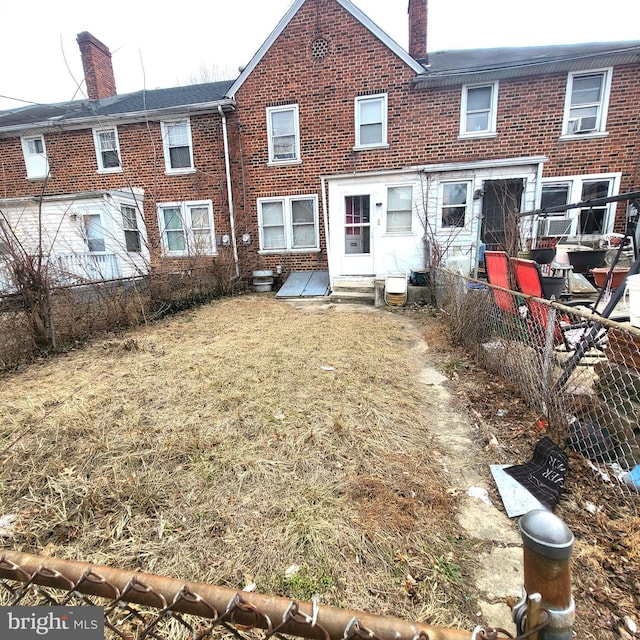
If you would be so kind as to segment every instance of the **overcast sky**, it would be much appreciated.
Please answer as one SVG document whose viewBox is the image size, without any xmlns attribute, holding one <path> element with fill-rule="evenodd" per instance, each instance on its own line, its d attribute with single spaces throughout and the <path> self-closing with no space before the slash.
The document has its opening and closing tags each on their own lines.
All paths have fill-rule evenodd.
<svg viewBox="0 0 640 640">
<path fill-rule="evenodd" d="M 168 3 L 154 3 L 137 0 L 111 0 L 107 4 L 75 0 L 33 0 L 29 2 L 14 0 L 3 5 L 0 32 L 0 110 L 31 102 L 50 103 L 84 97 L 84 87 L 76 90 L 83 77 L 76 37 L 79 32 L 88 31 L 108 46 L 112 53 L 118 93 L 185 84 L 199 75 L 202 67 L 213 68 L 227 77 L 235 77 L 239 66 L 247 63 L 292 4 L 292 0 L 184 0 Z M 526 3 L 521 0 L 429 0 L 428 50 L 606 41 L 640 40 L 640 2 L 635 0 L 535 0 Z M 355 4 L 406 50 L 407 46 L 407 0 L 354 0 Z M 6 97 L 18 99 L 25 102 L 10 101 Z"/>
</svg>

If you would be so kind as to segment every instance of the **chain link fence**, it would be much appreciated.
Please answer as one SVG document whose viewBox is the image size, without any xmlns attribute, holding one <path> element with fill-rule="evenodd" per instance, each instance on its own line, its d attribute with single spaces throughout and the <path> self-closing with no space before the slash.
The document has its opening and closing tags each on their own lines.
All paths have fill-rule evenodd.
<svg viewBox="0 0 640 640">
<path fill-rule="evenodd" d="M 477 639 L 494 640 L 513 636 L 502 629 L 490 629 L 479 626 L 473 632 L 445 628 L 352 610 L 321 605 L 317 599 L 312 602 L 296 602 L 285 598 L 178 580 L 160 576 L 52 558 L 46 558 L 13 551 L 0 553 L 0 605 L 43 606 L 99 606 L 104 608 L 105 638 L 131 640 L 148 638 L 171 640 L 181 638 L 236 638 L 240 640 L 299 637 L 315 640 L 472 640 Z"/>
<path fill-rule="evenodd" d="M 512 382 L 529 405 L 545 417 L 549 425 L 549 434 L 558 445 L 570 447 L 596 464 L 606 465 L 617 486 L 627 492 L 640 489 L 640 331 L 628 323 L 604 318 L 593 312 L 587 300 L 564 304 L 541 299 L 466 278 L 446 270 L 437 270 L 434 279 L 437 305 L 448 316 L 454 340 L 464 346 L 483 367 Z"/>
</svg>

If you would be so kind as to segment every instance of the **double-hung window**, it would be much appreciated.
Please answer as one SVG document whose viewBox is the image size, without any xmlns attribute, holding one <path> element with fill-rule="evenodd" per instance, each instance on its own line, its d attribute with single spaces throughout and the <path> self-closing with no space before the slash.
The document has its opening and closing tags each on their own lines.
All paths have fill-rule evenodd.
<svg viewBox="0 0 640 640">
<path fill-rule="evenodd" d="M 583 136 L 606 132 L 606 119 L 611 81 L 611 69 L 590 72 L 570 73 L 568 77 L 563 127 L 563 135 L 572 136 Z"/>
<path fill-rule="evenodd" d="M 25 137 L 21 139 L 23 152 L 28 179 L 39 179 L 46 178 L 49 172 L 49 168 L 44 138 L 41 136 L 33 136 L 31 137 Z"/>
<path fill-rule="evenodd" d="M 442 183 L 441 227 L 448 228 L 464 227 L 467 216 L 467 209 L 469 201 L 469 182 Z"/>
<path fill-rule="evenodd" d="M 158 207 L 163 246 L 166 254 L 172 256 L 187 256 L 212 255 L 216 253 L 213 222 L 212 201 L 200 201 L 198 202 L 185 202 L 161 204 Z"/>
<path fill-rule="evenodd" d="M 98 169 L 101 172 L 110 172 L 121 171 L 121 166 L 118 136 L 116 126 L 111 128 L 97 129 L 93 130 Z"/>
<path fill-rule="evenodd" d="M 377 95 L 360 96 L 355 99 L 355 149 L 380 147 L 387 145 L 387 94 L 375 94 Z"/>
<path fill-rule="evenodd" d="M 188 119 L 176 121 L 169 121 L 161 122 L 161 127 L 166 173 L 183 173 L 193 171 L 192 142 L 190 124 Z"/>
<path fill-rule="evenodd" d="M 387 203 L 386 232 L 399 234 L 404 233 L 410 233 L 412 229 L 412 203 L 413 195 L 411 186 L 394 186 L 387 189 Z"/>
<path fill-rule="evenodd" d="M 545 178 L 542 185 L 540 207 L 546 214 L 538 220 L 537 237 L 596 236 L 612 232 L 615 204 L 607 203 L 586 207 L 567 209 L 556 212 L 547 212 L 551 207 L 561 207 L 570 203 L 591 201 L 610 197 L 618 192 L 619 184 L 619 174 L 589 174 L 591 175 L 567 176 L 560 178 Z"/>
<path fill-rule="evenodd" d="M 300 158 L 299 126 L 298 105 L 285 105 L 287 106 L 267 107 L 267 114 L 268 144 L 269 164 L 298 162 Z"/>
<path fill-rule="evenodd" d="M 135 207 L 127 205 L 121 205 L 122 222 L 125 240 L 125 245 L 127 252 L 136 253 L 141 253 L 141 242 L 140 231 L 138 225 L 137 209 Z"/>
<path fill-rule="evenodd" d="M 461 103 L 460 135 L 465 137 L 484 136 L 496 133 L 498 82 L 489 84 L 477 85 L 465 85 L 462 90 Z"/>
<path fill-rule="evenodd" d="M 260 237 L 260 250 L 265 252 L 314 251 L 319 249 L 317 199 L 315 195 L 309 196 L 292 196 L 273 198 L 263 198 L 258 200 L 259 227 Z"/>
<path fill-rule="evenodd" d="M 554 237 L 571 235 L 572 220 L 568 217 L 566 209 L 562 211 L 556 212 L 546 213 L 546 210 L 556 207 L 561 207 L 569 203 L 571 198 L 571 191 L 572 183 L 569 181 L 560 181 L 543 183 L 541 191 L 541 203 L 540 208 L 545 210 L 545 218 L 538 220 L 538 231 L 537 235 L 540 237 Z"/>
<path fill-rule="evenodd" d="M 606 233 L 608 229 L 608 216 L 609 208 L 607 204 L 602 204 L 581 209 L 579 216 L 579 235 L 601 234 Z M 607 198 L 610 194 L 611 184 L 611 180 L 585 180 L 582 184 L 581 201 Z"/>
<path fill-rule="evenodd" d="M 93 253 L 98 252 L 105 252 L 105 235 L 102 223 L 101 215 L 97 213 L 88 213 L 83 216 L 85 238 L 89 252 Z"/>
</svg>

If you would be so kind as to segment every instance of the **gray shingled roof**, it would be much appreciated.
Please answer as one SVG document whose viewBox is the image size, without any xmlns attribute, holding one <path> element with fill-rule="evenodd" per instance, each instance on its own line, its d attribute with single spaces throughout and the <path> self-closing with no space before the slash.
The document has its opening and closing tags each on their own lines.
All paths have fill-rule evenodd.
<svg viewBox="0 0 640 640">
<path fill-rule="evenodd" d="M 428 64 L 424 73 L 414 79 L 415 84 L 420 87 L 433 87 L 505 78 L 564 72 L 638 62 L 640 58 L 640 40 L 630 42 L 616 42 L 527 47 L 493 48 L 468 50 L 441 51 L 429 53 Z"/>
<path fill-rule="evenodd" d="M 144 113 L 179 111 L 189 112 L 202 108 L 214 106 L 218 103 L 224 105 L 231 105 L 232 101 L 225 97 L 234 80 L 218 82 L 163 89 L 148 90 L 119 95 L 92 102 L 86 100 L 48 105 L 36 105 L 0 112 L 0 131 L 34 127 L 42 127 L 63 121 L 68 122 L 103 119 Z"/>
</svg>

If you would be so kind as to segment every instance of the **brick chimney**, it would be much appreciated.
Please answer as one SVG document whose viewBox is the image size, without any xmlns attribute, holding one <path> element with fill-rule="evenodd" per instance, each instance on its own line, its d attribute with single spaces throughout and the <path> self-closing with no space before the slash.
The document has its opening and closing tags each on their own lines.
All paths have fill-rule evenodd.
<svg viewBox="0 0 640 640">
<path fill-rule="evenodd" d="M 117 93 L 111 57 L 111 53 L 106 45 L 101 42 L 88 32 L 83 32 L 77 35 L 77 40 L 80 50 L 88 96 L 90 100 L 97 100 L 113 96 Z"/>
<path fill-rule="evenodd" d="M 409 0 L 408 7 L 409 33 L 409 54 L 415 59 L 420 62 L 427 62 L 427 10 L 428 0 Z"/>
</svg>

